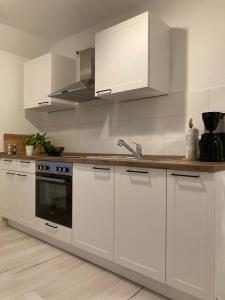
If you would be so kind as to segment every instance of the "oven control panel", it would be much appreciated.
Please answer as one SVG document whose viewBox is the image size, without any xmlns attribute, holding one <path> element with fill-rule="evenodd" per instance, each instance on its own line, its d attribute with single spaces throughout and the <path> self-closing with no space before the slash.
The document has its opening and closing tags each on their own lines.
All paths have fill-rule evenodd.
<svg viewBox="0 0 225 300">
<path fill-rule="evenodd" d="M 69 175 L 67 176 L 72 175 L 73 165 L 72 163 L 59 162 L 45 161 L 36 161 L 36 172 L 41 173 L 56 174 Z"/>
</svg>

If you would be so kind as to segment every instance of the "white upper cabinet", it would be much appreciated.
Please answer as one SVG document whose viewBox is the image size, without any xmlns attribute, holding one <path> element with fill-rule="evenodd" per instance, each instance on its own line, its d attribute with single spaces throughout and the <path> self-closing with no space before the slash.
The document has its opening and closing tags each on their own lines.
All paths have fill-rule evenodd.
<svg viewBox="0 0 225 300">
<path fill-rule="evenodd" d="M 77 247 L 104 258 L 113 261 L 113 240 L 114 196 L 114 167 L 110 166 L 87 165 L 75 164 L 74 166 L 73 179 L 73 233 L 72 244 Z"/>
<path fill-rule="evenodd" d="M 148 12 L 144 13 L 105 30 L 97 33 L 95 37 L 95 56 L 96 60 L 95 67 L 95 88 L 96 96 L 102 98 L 109 98 L 121 100 L 127 100 L 166 94 L 169 92 L 170 86 L 170 31 L 168 26 L 153 16 Z"/>
<path fill-rule="evenodd" d="M 48 95 L 57 90 L 62 88 L 75 82 L 75 61 L 57 54 L 49 53 L 30 61 L 26 62 L 24 68 L 24 109 L 35 109 L 48 112 L 66 109 L 74 108 L 74 103 L 69 101 L 52 98 L 48 97 Z"/>
<path fill-rule="evenodd" d="M 115 262 L 134 271 L 159 281 L 165 283 L 165 266 L 166 220 L 166 170 L 122 167 L 116 167 L 116 175 L 115 220 Z"/>
<path fill-rule="evenodd" d="M 213 300 L 214 259 L 214 185 L 213 174 L 207 173 L 200 173 L 180 171 L 168 171 L 167 192 L 167 266 L 166 283 L 175 288 L 201 299 L 208 300 Z"/>
</svg>

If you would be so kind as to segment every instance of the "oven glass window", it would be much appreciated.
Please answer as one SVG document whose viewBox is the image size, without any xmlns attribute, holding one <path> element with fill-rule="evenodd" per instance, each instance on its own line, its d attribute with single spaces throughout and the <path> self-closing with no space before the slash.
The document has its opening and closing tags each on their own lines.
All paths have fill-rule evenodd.
<svg viewBox="0 0 225 300">
<path fill-rule="evenodd" d="M 53 176 L 49 177 L 41 175 L 42 176 L 37 176 L 36 185 L 36 216 L 71 228 L 72 226 L 72 182 L 71 178 L 62 177 L 58 178 L 59 177 Z"/>
</svg>

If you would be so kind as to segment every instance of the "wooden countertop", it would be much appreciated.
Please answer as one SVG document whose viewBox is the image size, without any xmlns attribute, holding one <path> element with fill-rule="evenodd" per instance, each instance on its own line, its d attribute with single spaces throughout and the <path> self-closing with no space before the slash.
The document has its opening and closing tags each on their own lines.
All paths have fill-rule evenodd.
<svg viewBox="0 0 225 300">
<path fill-rule="evenodd" d="M 104 165 L 125 166 L 145 168 L 151 168 L 168 169 L 188 171 L 208 172 L 212 173 L 220 171 L 225 171 L 225 162 L 212 162 L 190 161 L 185 160 L 182 156 L 158 156 L 144 155 L 141 160 L 132 159 L 128 159 L 126 155 L 126 159 L 121 159 L 121 155 L 113 155 L 113 158 L 103 158 L 103 156 L 110 156 L 107 154 L 95 154 L 73 153 L 66 153 L 60 157 L 52 157 L 44 154 L 31 156 L 21 155 L 8 155 L 4 153 L 0 153 L 0 158 L 12 159 L 39 160 L 55 161 L 76 163 L 93 164 Z M 118 158 L 115 157 L 118 156 Z"/>
</svg>

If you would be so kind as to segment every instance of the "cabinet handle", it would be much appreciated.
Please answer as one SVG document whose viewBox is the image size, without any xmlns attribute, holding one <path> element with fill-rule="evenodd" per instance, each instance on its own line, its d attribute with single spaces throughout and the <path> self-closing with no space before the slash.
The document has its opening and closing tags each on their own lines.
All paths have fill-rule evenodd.
<svg viewBox="0 0 225 300">
<path fill-rule="evenodd" d="M 27 175 L 25 174 L 17 174 L 17 176 L 23 177 L 27 177 Z"/>
<path fill-rule="evenodd" d="M 126 172 L 131 173 L 136 173 L 143 174 L 147 174 L 150 172 L 146 171 L 140 171 L 130 170 L 126 170 Z"/>
<path fill-rule="evenodd" d="M 108 170 L 109 172 L 110 168 L 106 168 L 98 167 L 93 167 L 94 170 Z"/>
<path fill-rule="evenodd" d="M 39 102 L 38 105 L 48 105 L 50 103 L 47 101 L 42 101 L 44 102 Z"/>
<path fill-rule="evenodd" d="M 188 175 L 182 174 L 172 173 L 171 176 L 180 177 L 185 177 L 194 178 L 198 178 L 201 176 L 197 175 Z"/>
<path fill-rule="evenodd" d="M 2 161 L 7 162 L 12 162 L 12 159 L 5 159 Z"/>
<path fill-rule="evenodd" d="M 58 228 L 58 226 L 54 226 L 49 224 L 50 223 L 45 223 L 46 226 L 56 229 Z"/>
<path fill-rule="evenodd" d="M 32 162 L 28 161 L 20 161 L 20 163 L 25 164 L 30 164 Z"/>
<path fill-rule="evenodd" d="M 97 94 L 106 94 L 104 95 L 111 94 L 112 93 L 112 89 L 106 89 L 102 90 L 96 91 Z"/>
<path fill-rule="evenodd" d="M 7 175 L 15 175 L 15 173 L 11 172 L 6 172 Z"/>
</svg>

